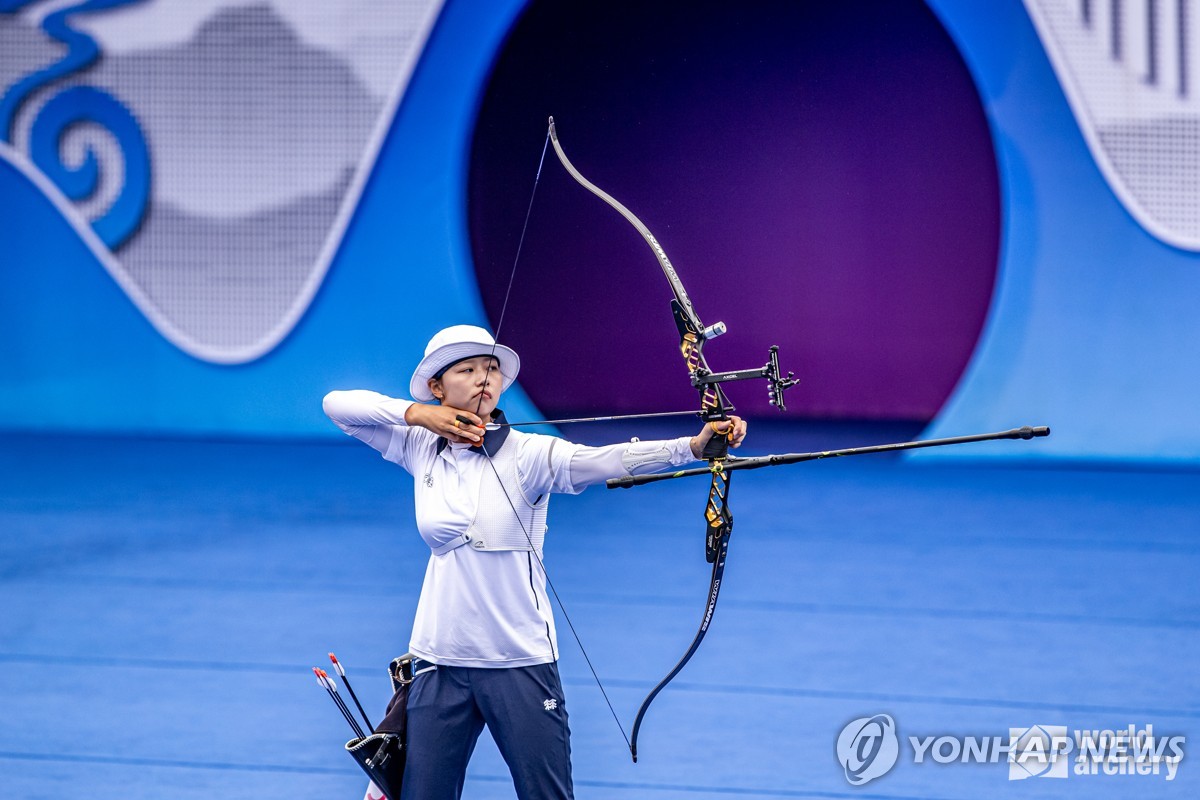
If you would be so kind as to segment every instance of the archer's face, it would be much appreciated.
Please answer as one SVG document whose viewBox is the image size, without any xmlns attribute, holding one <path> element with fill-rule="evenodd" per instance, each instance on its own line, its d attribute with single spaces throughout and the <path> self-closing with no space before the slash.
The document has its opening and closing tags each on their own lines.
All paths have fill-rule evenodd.
<svg viewBox="0 0 1200 800">
<path fill-rule="evenodd" d="M 502 382 L 497 359 L 491 356 L 478 356 L 457 363 L 446 370 L 441 379 L 431 379 L 429 384 L 432 394 L 444 405 L 475 413 L 486 420 L 498 403 Z"/>
</svg>

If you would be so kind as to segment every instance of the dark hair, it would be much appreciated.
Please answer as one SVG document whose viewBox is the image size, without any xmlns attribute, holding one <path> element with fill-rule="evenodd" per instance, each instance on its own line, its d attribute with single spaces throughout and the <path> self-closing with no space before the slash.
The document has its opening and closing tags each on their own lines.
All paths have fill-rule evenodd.
<svg viewBox="0 0 1200 800">
<path fill-rule="evenodd" d="M 455 365 L 464 361 L 480 357 L 489 357 L 499 365 L 499 359 L 493 353 L 487 352 L 461 358 L 454 361 L 440 369 L 432 376 L 434 379 L 441 380 L 445 372 Z"/>
</svg>

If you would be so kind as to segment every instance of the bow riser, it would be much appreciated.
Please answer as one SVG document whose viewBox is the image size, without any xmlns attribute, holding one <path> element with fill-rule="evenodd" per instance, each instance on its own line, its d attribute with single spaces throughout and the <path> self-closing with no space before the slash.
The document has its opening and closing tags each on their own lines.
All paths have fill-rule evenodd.
<svg viewBox="0 0 1200 800">
<path fill-rule="evenodd" d="M 703 376 L 712 374 L 703 356 L 704 334 L 697 327 L 698 321 L 688 315 L 677 300 L 673 300 L 671 306 L 680 336 L 680 350 L 688 369 L 692 385 L 700 391 L 701 415 L 705 421 L 722 421 L 728 419 L 727 411 L 734 410 L 717 381 L 704 381 Z"/>
<path fill-rule="evenodd" d="M 706 505 L 705 516 L 707 525 L 706 546 L 706 561 L 713 564 L 723 543 L 727 542 L 732 530 L 733 517 L 728 507 L 728 494 L 731 474 L 723 470 L 713 469 L 709 495 Z"/>
</svg>

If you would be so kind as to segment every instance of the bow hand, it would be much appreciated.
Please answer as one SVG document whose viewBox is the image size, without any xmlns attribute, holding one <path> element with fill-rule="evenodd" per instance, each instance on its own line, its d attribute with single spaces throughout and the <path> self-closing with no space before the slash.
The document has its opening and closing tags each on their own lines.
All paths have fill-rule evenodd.
<svg viewBox="0 0 1200 800">
<path fill-rule="evenodd" d="M 690 442 L 691 452 L 696 459 L 710 461 L 723 459 L 727 456 L 728 448 L 739 448 L 747 433 L 747 422 L 736 415 L 730 415 L 727 419 L 708 422 Z"/>
</svg>

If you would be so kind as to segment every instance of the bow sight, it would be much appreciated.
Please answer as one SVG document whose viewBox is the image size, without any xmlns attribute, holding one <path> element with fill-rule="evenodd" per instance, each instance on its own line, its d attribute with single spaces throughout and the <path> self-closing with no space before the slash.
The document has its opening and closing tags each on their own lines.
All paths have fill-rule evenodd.
<svg viewBox="0 0 1200 800">
<path fill-rule="evenodd" d="M 695 362 L 689 361 L 691 384 L 704 395 L 707 387 L 714 387 L 720 394 L 721 403 L 714 405 L 705 403 L 701 417 L 706 421 L 716 421 L 726 419 L 725 413 L 734 409 L 718 387 L 725 382 L 762 378 L 767 380 L 769 404 L 785 412 L 784 391 L 800 382 L 790 370 L 785 377 L 781 377 L 777 344 L 769 347 L 768 362 L 761 368 L 720 372 L 712 372 L 701 360 Z M 724 322 L 718 322 L 697 332 L 677 299 L 673 299 L 671 303 L 673 315 L 680 333 L 686 358 L 689 349 L 693 349 L 698 353 L 703 342 L 723 334 L 728 330 Z"/>
</svg>

